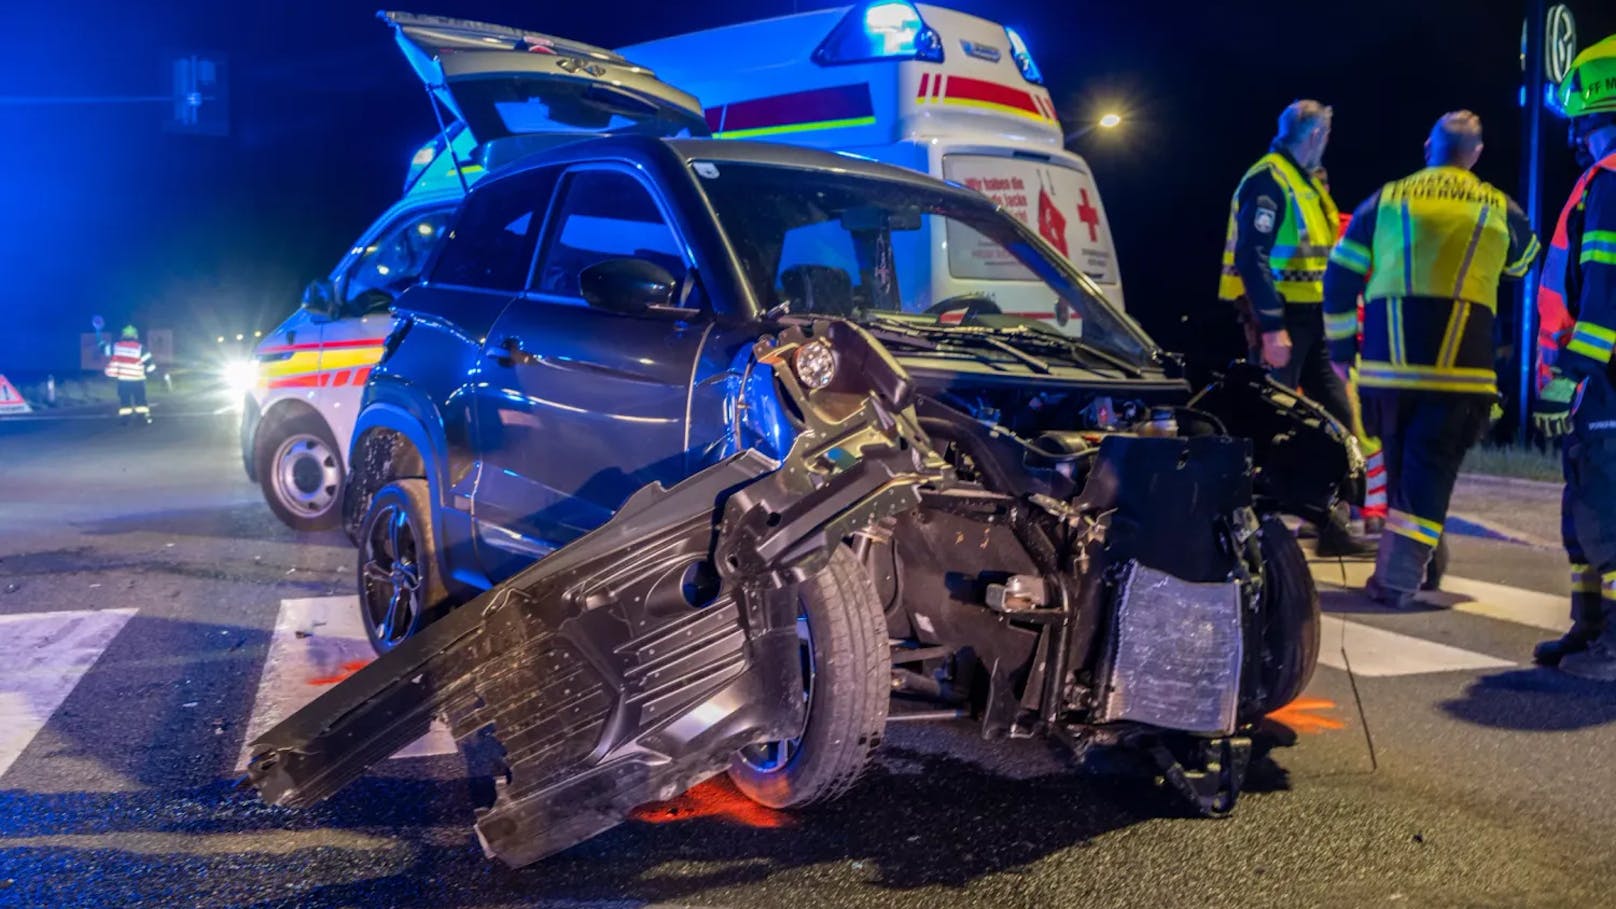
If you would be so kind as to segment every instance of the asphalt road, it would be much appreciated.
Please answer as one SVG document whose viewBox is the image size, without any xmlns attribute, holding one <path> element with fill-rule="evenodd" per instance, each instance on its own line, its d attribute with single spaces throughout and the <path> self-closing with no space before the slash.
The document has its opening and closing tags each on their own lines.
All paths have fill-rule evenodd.
<svg viewBox="0 0 1616 909">
<path fill-rule="evenodd" d="M 530 869 L 511 871 L 484 859 L 473 837 L 462 764 L 452 755 L 393 759 L 324 805 L 304 812 L 267 807 L 232 786 L 246 731 L 264 700 L 265 665 L 282 611 L 352 593 L 353 553 L 340 534 L 296 535 L 275 522 L 240 469 L 230 417 L 164 414 L 148 429 L 95 420 L 0 422 L 0 906 L 872 906 L 1533 906 L 1610 905 L 1616 873 L 1609 846 L 1616 831 L 1616 688 L 1577 682 L 1526 665 L 1531 645 L 1555 622 L 1565 587 L 1562 557 L 1538 540 L 1456 539 L 1450 608 L 1393 615 L 1342 589 L 1327 589 L 1325 658 L 1306 697 L 1280 717 L 1283 739 L 1257 766 L 1234 817 L 1213 822 L 1189 817 L 1129 761 L 1107 754 L 1079 763 L 1041 741 L 983 743 L 968 724 L 893 726 L 878 762 L 846 800 L 801 814 L 765 811 L 715 783 Z M 1350 580 L 1362 565 L 1319 564 L 1321 579 Z M 1509 511 L 1483 522 L 1496 532 Z"/>
</svg>

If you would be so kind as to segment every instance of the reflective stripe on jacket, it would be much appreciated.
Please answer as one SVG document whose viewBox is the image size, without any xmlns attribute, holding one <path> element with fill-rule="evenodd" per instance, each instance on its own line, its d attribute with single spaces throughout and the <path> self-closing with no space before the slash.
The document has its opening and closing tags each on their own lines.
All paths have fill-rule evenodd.
<svg viewBox="0 0 1616 909">
<path fill-rule="evenodd" d="M 1537 387 L 1540 392 L 1550 378 L 1550 370 L 1562 350 L 1572 351 L 1600 362 L 1608 363 L 1616 335 L 1607 327 L 1590 322 L 1579 322 L 1570 307 L 1567 296 L 1568 274 L 1572 265 L 1570 253 L 1570 219 L 1582 208 L 1590 183 L 1602 170 L 1616 173 L 1616 154 L 1612 154 L 1589 168 L 1576 183 L 1559 217 L 1546 255 L 1537 296 L 1538 320 L 1538 352 Z M 1616 235 L 1605 237 L 1598 231 L 1583 233 L 1577 265 L 1581 267 L 1591 264 L 1605 264 L 1616 266 Z"/>
<path fill-rule="evenodd" d="M 1227 301 L 1237 300 L 1247 293 L 1235 262 L 1238 233 L 1237 219 L 1241 190 L 1252 177 L 1265 173 L 1271 175 L 1285 196 L 1285 216 L 1279 225 L 1269 255 L 1269 268 L 1276 290 L 1286 303 L 1318 303 L 1323 301 L 1322 278 L 1336 237 L 1339 213 L 1329 194 L 1301 172 L 1287 156 L 1279 152 L 1270 152 L 1249 169 L 1242 179 L 1231 205 L 1219 287 L 1219 299 Z"/>
<path fill-rule="evenodd" d="M 151 367 L 151 357 L 138 340 L 120 340 L 111 346 L 111 356 L 105 368 L 105 375 L 121 381 L 143 381 Z"/>
</svg>

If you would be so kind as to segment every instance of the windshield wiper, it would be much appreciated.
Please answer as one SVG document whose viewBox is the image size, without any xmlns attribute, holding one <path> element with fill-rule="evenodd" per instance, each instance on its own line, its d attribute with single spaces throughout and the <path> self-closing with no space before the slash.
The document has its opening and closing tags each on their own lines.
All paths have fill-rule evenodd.
<svg viewBox="0 0 1616 909">
<path fill-rule="evenodd" d="M 1143 378 L 1143 372 L 1140 368 L 1127 360 L 1093 343 L 1080 338 L 1064 335 L 1057 337 L 1022 328 L 1013 329 L 990 329 L 1007 332 L 1013 332 L 1019 339 L 1023 339 L 1031 344 L 1042 345 L 1045 350 L 1052 348 L 1066 347 L 1081 351 L 1105 362 L 1133 378 Z"/>
<path fill-rule="evenodd" d="M 861 323 L 879 338 L 881 333 L 896 335 L 898 341 L 934 350 L 940 345 L 930 337 L 939 337 L 949 343 L 986 345 L 1010 355 L 1039 373 L 1050 374 L 1053 370 L 1047 361 L 1028 353 L 1016 345 L 1038 345 L 1040 349 L 1069 355 L 1074 351 L 1080 351 L 1122 372 L 1132 378 L 1143 378 L 1142 370 L 1125 359 L 1092 343 L 1079 338 L 1020 327 L 1002 328 L 975 325 L 958 327 L 935 324 L 918 325 L 882 318 L 879 314 L 869 313 L 862 316 Z M 1004 340 L 1005 334 L 1014 337 L 1013 341 Z"/>
<path fill-rule="evenodd" d="M 900 324 L 875 316 L 863 315 L 859 320 L 859 324 L 874 337 L 884 342 L 893 342 L 924 350 L 935 351 L 939 346 L 936 341 L 908 326 Z"/>
<path fill-rule="evenodd" d="M 988 336 L 981 339 L 998 349 L 1009 354 L 1034 370 L 1042 374 L 1050 374 L 1053 370 L 1048 363 L 1023 351 L 999 338 Z"/>
</svg>

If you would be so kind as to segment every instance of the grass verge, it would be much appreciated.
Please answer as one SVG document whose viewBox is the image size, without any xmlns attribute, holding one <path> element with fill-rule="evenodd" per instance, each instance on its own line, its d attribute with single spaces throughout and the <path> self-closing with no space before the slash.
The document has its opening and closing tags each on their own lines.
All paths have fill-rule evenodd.
<svg viewBox="0 0 1616 909">
<path fill-rule="evenodd" d="M 1558 482 L 1563 478 L 1559 451 L 1546 451 L 1531 447 L 1481 445 L 1472 448 L 1466 457 L 1462 471 L 1468 473 L 1552 482 Z"/>
</svg>

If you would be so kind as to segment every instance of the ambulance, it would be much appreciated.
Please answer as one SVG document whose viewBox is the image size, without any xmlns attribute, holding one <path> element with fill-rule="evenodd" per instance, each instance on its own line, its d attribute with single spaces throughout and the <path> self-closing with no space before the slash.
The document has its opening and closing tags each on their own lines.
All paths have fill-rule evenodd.
<svg viewBox="0 0 1616 909">
<path fill-rule="evenodd" d="M 582 135 L 625 133 L 763 140 L 819 147 L 905 166 L 980 190 L 1022 220 L 1083 271 L 1120 310 L 1124 301 L 1108 224 L 1088 165 L 1065 149 L 1056 110 L 1022 39 L 1010 28 L 952 10 L 900 0 L 868 0 L 860 5 L 741 24 L 637 45 L 616 52 L 516 28 L 391 11 L 379 14 L 434 99 L 439 135 L 413 154 L 401 198 L 365 231 L 326 277 L 309 284 L 299 309 L 259 344 L 242 402 L 242 462 L 277 517 L 296 530 L 314 531 L 338 526 L 348 444 L 365 382 L 392 328 L 391 302 L 418 277 L 447 228 L 449 217 L 470 186 L 503 163 Z M 929 264 L 896 276 L 908 308 L 933 312 L 946 324 L 983 311 L 1025 317 L 1076 335 L 1083 327 L 1011 258 L 961 225 L 893 233 L 901 259 Z M 828 280 L 861 273 L 852 249 L 840 264 L 812 236 L 800 236 L 801 247 L 780 251 L 785 265 L 800 256 L 806 281 Z"/>
<path fill-rule="evenodd" d="M 898 0 L 872 0 L 863 4 L 744 23 L 620 48 L 620 52 L 701 99 L 707 124 L 716 137 L 782 142 L 856 154 L 920 171 L 979 190 L 1029 226 L 1087 275 L 1119 310 L 1124 309 L 1122 284 L 1105 210 L 1088 163 L 1066 149 L 1058 114 L 1024 39 L 1012 28 L 947 8 Z M 893 239 L 916 246 L 897 257 L 905 261 L 928 257 L 931 273 L 898 275 L 905 305 L 949 314 L 951 301 L 979 301 L 1008 314 L 1049 321 L 1074 334 L 1082 330 L 1041 293 L 1008 256 L 961 225 L 940 224 Z"/>
</svg>

